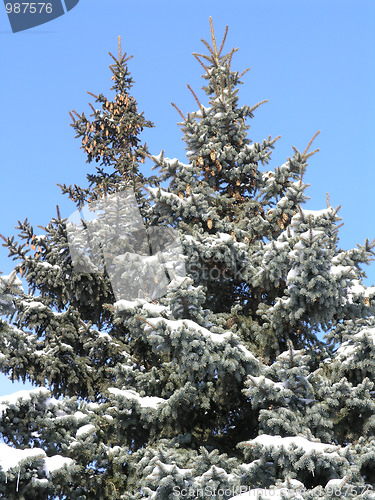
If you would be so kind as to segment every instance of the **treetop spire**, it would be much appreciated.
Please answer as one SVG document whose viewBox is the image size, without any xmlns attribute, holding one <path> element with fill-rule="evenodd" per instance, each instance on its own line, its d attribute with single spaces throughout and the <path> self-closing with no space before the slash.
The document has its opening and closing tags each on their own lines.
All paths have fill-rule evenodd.
<svg viewBox="0 0 375 500">
<path fill-rule="evenodd" d="M 193 53 L 194 56 L 203 67 L 207 73 L 209 73 L 208 68 L 200 59 L 201 57 L 216 67 L 220 67 L 220 62 L 225 62 L 229 57 L 229 65 L 234 52 L 238 51 L 238 48 L 233 48 L 227 55 L 221 56 L 222 51 L 225 43 L 228 31 L 228 26 L 226 26 L 224 35 L 218 51 L 217 44 L 213 26 L 211 15 L 209 19 L 211 31 L 212 48 L 206 40 L 201 39 L 202 43 L 206 46 L 210 54 L 210 56 L 203 54 Z"/>
</svg>

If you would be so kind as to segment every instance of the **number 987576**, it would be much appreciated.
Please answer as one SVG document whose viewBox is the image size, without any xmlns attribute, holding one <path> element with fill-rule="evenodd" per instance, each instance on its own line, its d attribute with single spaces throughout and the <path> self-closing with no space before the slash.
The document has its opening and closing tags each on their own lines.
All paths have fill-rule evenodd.
<svg viewBox="0 0 375 500">
<path fill-rule="evenodd" d="M 10 2 L 5 5 L 7 14 L 16 14 L 27 14 L 25 13 L 36 14 L 46 13 L 48 14 L 52 13 L 52 3 L 32 2 L 31 3 L 27 2 L 18 3 L 18 2 L 12 4 Z"/>
</svg>

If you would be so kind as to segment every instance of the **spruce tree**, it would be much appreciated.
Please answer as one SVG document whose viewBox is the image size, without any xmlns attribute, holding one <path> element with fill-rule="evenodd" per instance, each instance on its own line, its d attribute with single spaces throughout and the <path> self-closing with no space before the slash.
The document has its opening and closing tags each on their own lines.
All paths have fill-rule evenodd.
<svg viewBox="0 0 375 500">
<path fill-rule="evenodd" d="M 312 141 L 302 153 L 297 150 L 280 167 L 269 168 L 277 137 L 254 143 L 248 138 L 248 123 L 258 106 L 239 106 L 238 88 L 243 74 L 231 69 L 234 50 L 224 53 L 227 30 L 219 47 L 211 24 L 211 44 L 203 41 L 208 53 L 194 55 L 203 68 L 207 105 L 203 105 L 191 88 L 198 109 L 185 115 L 179 110 L 188 163 L 150 153 L 139 137 L 143 129 L 153 125 L 144 118 L 130 92 L 133 83 L 121 47 L 112 67 L 114 100 L 96 94 L 91 117 L 72 111 L 72 125 L 90 164 L 99 163 L 88 177 L 88 187 L 60 185 L 77 210 L 66 220 L 58 213 L 38 236 L 27 220 L 18 224 L 19 238 L 3 238 L 11 256 L 18 262 L 12 275 L 0 278 L 1 326 L 0 369 L 14 379 L 31 381 L 37 388 L 1 398 L 0 491 L 4 498 L 134 499 L 221 498 L 373 498 L 375 452 L 374 375 L 373 371 L 375 287 L 364 287 L 362 266 L 372 260 L 374 243 L 343 251 L 338 245 L 338 207 L 311 211 L 302 207 L 306 200 L 304 177 Z M 148 178 L 142 171 L 146 158 L 151 158 L 160 172 Z M 24 292 L 18 273 L 30 289 Z M 319 340 L 320 332 L 326 333 L 326 342 Z"/>
</svg>

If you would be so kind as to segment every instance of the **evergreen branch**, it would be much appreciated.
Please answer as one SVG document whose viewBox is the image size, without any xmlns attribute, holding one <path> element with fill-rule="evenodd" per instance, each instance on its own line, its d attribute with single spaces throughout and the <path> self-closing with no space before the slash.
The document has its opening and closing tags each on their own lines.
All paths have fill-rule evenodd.
<svg viewBox="0 0 375 500">
<path fill-rule="evenodd" d="M 218 57 L 218 53 L 217 49 L 216 40 L 214 32 L 213 24 L 211 16 L 209 18 L 211 35 L 211 39 L 212 39 L 215 56 L 217 63 L 219 62 Z"/>
<path fill-rule="evenodd" d="M 153 330 L 156 330 L 156 326 L 153 325 L 149 322 L 143 318 L 139 316 L 135 316 L 135 318 L 142 321 L 151 327 L 152 327 Z"/>
<path fill-rule="evenodd" d="M 111 54 L 113 53 L 108 52 L 108 53 L 113 59 L 116 63 L 116 65 L 119 61 Z"/>
<path fill-rule="evenodd" d="M 202 66 L 208 75 L 209 75 L 208 68 L 204 65 L 202 61 L 201 62 L 198 56 L 198 54 L 194 53 L 193 54 L 193 55 Z"/>
<path fill-rule="evenodd" d="M 228 59 L 228 65 L 230 68 L 232 59 L 234 53 L 238 51 L 238 48 L 233 48 L 231 51 L 224 59 Z"/>
<path fill-rule="evenodd" d="M 201 40 L 201 41 L 207 48 L 214 58 L 215 58 L 215 54 L 211 48 L 206 40 L 202 39 Z"/>
<path fill-rule="evenodd" d="M 330 206 L 330 199 L 328 191 L 327 193 L 327 208 L 331 207 Z"/>
<path fill-rule="evenodd" d="M 91 103 L 89 103 L 89 105 L 93 111 L 94 114 L 96 114 L 96 110 L 95 109 Z"/>
<path fill-rule="evenodd" d="M 81 119 L 81 115 L 80 115 L 74 110 L 72 110 L 73 113 L 80 119 Z"/>
<path fill-rule="evenodd" d="M 232 92 L 230 80 L 230 69 L 228 64 L 227 66 L 227 81 L 228 89 L 229 99 L 233 98 L 232 97 Z"/>
<path fill-rule="evenodd" d="M 108 310 L 112 312 L 115 312 L 116 310 L 114 306 L 110 304 L 103 304 L 103 308 Z"/>
<path fill-rule="evenodd" d="M 125 64 L 128 61 L 133 58 L 133 55 L 131 55 L 127 57 L 126 58 L 126 54 L 124 54 L 121 62 L 123 63 L 121 64 Z"/>
<path fill-rule="evenodd" d="M 307 152 L 314 140 L 320 133 L 320 131 L 317 131 L 316 133 L 310 141 L 305 150 L 306 151 L 304 151 L 302 156 L 305 156 Z"/>
<path fill-rule="evenodd" d="M 306 222 L 303 211 L 300 205 L 297 206 L 297 207 L 300 213 L 302 221 L 305 223 Z"/>
<path fill-rule="evenodd" d="M 196 95 L 188 83 L 187 86 L 191 92 L 197 103 L 201 111 L 203 112 L 203 108 L 198 99 Z"/>
<path fill-rule="evenodd" d="M 191 235 L 198 238 L 201 241 L 203 241 L 203 239 L 199 233 L 195 231 L 186 224 L 184 222 L 180 221 L 179 224 L 181 226 L 189 232 L 190 232 Z"/>
<path fill-rule="evenodd" d="M 218 99 L 220 100 L 219 92 L 216 84 L 215 80 L 212 80 L 212 82 L 215 92 L 215 94 L 217 98 Z M 224 104 L 220 101 L 222 105 Z"/>
<path fill-rule="evenodd" d="M 205 59 L 211 64 L 212 64 L 212 62 L 211 58 L 207 56 L 204 54 L 193 53 L 193 54 L 196 58 L 197 56 L 201 57 Z"/>
<path fill-rule="evenodd" d="M 183 119 L 185 123 L 186 121 L 186 119 L 180 110 L 177 106 L 177 105 L 172 102 L 171 104 L 178 112 Z"/>
<path fill-rule="evenodd" d="M 224 34 L 222 42 L 219 50 L 218 55 L 220 58 L 220 55 L 223 49 L 226 39 L 228 31 L 228 26 L 226 26 L 225 30 L 225 34 Z"/>
<path fill-rule="evenodd" d="M 267 99 L 265 100 L 264 100 L 260 102 L 253 106 L 250 110 L 251 113 L 256 109 L 263 104 L 268 102 L 269 100 Z M 278 138 L 276 140 L 281 137 L 279 135 Z"/>
<path fill-rule="evenodd" d="M 281 140 L 281 135 L 278 136 L 274 139 L 271 141 L 272 146 L 276 141 L 278 141 L 280 138 Z M 263 102 L 259 103 L 262 104 L 262 103 Z"/>
<path fill-rule="evenodd" d="M 120 62 L 122 57 L 121 52 L 121 36 L 118 36 L 118 44 L 119 56 L 119 60 Z"/>
<path fill-rule="evenodd" d="M 225 100 L 224 95 L 224 83 L 223 76 L 221 73 L 220 75 L 221 90 L 221 94 L 223 102 L 223 104 Z"/>
<path fill-rule="evenodd" d="M 90 322 L 86 325 L 82 319 L 80 318 L 79 317 L 79 321 L 82 326 L 83 327 L 85 331 L 84 333 L 88 333 L 89 332 L 92 325 L 92 323 Z M 104 305 L 103 306 L 104 308 Z"/>
<path fill-rule="evenodd" d="M 309 225 L 310 239 L 310 243 L 311 245 L 313 241 L 312 224 L 312 218 L 310 214 L 309 219 Z"/>
<path fill-rule="evenodd" d="M 251 375 L 248 376 L 248 377 L 253 385 L 256 387 L 258 387 L 258 386 L 254 380 L 253 379 Z"/>
<path fill-rule="evenodd" d="M 246 69 L 239 75 L 238 76 L 238 80 L 247 73 L 250 69 L 250 67 Z"/>
<path fill-rule="evenodd" d="M 99 97 L 92 93 L 93 92 L 87 91 L 88 94 L 92 96 L 97 100 L 99 99 Z"/>
<path fill-rule="evenodd" d="M 69 110 L 69 114 L 73 122 L 73 126 L 74 124 L 75 126 L 76 120 L 73 116 L 71 112 Z"/>
<path fill-rule="evenodd" d="M 335 216 L 340 209 L 341 209 L 341 205 L 339 205 L 336 209 L 334 213 Z"/>
<path fill-rule="evenodd" d="M 291 368 L 295 367 L 294 366 L 293 353 L 293 346 L 291 341 L 289 341 L 288 344 L 290 355 L 291 364 Z M 311 221 L 310 219 L 310 223 L 311 225 Z M 310 229 L 311 231 L 311 227 L 310 225 Z"/>
<path fill-rule="evenodd" d="M 310 152 L 310 153 L 306 155 L 306 154 L 303 155 L 305 160 L 306 160 L 312 156 L 316 153 L 320 151 L 320 149 L 318 148 L 312 152 Z"/>
</svg>

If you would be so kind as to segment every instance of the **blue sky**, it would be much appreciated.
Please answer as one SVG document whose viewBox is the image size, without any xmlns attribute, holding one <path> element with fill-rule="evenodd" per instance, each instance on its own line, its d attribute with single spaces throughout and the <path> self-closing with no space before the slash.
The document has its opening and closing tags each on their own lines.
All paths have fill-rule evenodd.
<svg viewBox="0 0 375 500">
<path fill-rule="evenodd" d="M 156 128 L 145 131 L 143 137 L 154 155 L 164 149 L 166 156 L 186 160 L 181 131 L 177 125 L 180 117 L 170 103 L 174 101 L 184 113 L 196 109 L 196 104 L 185 84 L 190 84 L 205 105 L 201 75 L 202 69 L 191 53 L 205 50 L 200 38 L 210 39 L 209 16 L 212 16 L 217 36 L 220 40 L 228 24 L 227 48 L 240 47 L 233 59 L 233 68 L 242 71 L 250 66 L 240 90 L 240 103 L 252 105 L 266 98 L 270 101 L 256 110 L 248 136 L 255 142 L 267 137 L 281 135 L 271 160 L 271 168 L 283 163 L 292 152 L 292 145 L 303 150 L 317 130 L 322 131 L 313 145 L 321 150 L 311 160 L 305 179 L 310 184 L 308 209 L 325 208 L 327 191 L 333 206 L 342 205 L 340 214 L 345 224 L 340 230 L 340 244 L 345 249 L 375 238 L 375 161 L 375 3 L 371 0 L 285 0 L 180 1 L 80 0 L 79 4 L 65 15 L 43 26 L 13 34 L 4 9 L 0 8 L 0 89 L 1 111 L 0 134 L 1 157 L 0 210 L 0 234 L 15 235 L 14 225 L 27 217 L 34 226 L 47 224 L 56 213 L 56 203 L 60 206 L 62 216 L 69 216 L 75 207 L 62 195 L 55 183 L 84 184 L 85 175 L 95 167 L 88 164 L 71 127 L 68 111 L 72 109 L 89 114 L 91 97 L 85 91 L 110 95 L 109 51 L 117 54 L 117 37 L 121 34 L 123 49 L 134 56 L 129 65 L 134 81 L 133 94 L 146 118 L 154 122 Z M 13 264 L 4 248 L 0 248 L 0 270 L 9 274 Z M 20 385 L 8 383 L 0 376 L 0 395 L 19 390 Z M 367 270 L 366 284 L 375 284 L 375 262 Z"/>
</svg>

